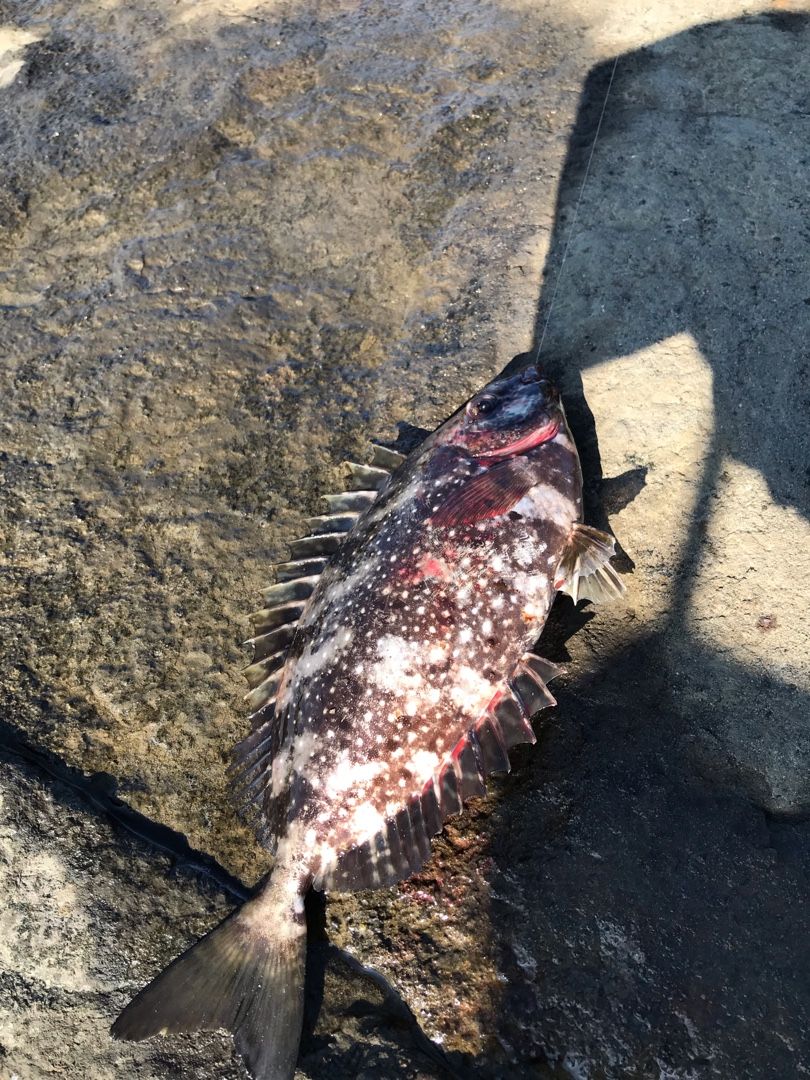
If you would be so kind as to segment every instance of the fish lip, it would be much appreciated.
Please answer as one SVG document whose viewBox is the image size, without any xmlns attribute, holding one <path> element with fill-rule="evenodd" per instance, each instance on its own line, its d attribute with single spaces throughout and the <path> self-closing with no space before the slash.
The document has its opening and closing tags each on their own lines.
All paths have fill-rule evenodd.
<svg viewBox="0 0 810 1080">
<path fill-rule="evenodd" d="M 479 456 L 479 460 L 495 459 L 514 456 L 528 451 L 556 437 L 561 427 L 561 421 L 558 417 L 542 427 L 537 429 L 526 436 L 506 446 Z"/>
</svg>

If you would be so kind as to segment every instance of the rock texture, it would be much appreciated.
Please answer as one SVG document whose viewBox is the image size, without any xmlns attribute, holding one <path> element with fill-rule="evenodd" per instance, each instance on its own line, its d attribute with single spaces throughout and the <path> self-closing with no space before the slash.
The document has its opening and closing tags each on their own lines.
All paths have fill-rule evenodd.
<svg viewBox="0 0 810 1080">
<path fill-rule="evenodd" d="M 107 1036 L 111 1011 L 168 950 L 174 950 L 228 911 L 226 899 L 185 871 L 172 876 L 169 861 L 119 834 L 64 782 L 48 780 L 18 758 L 5 756 L 0 765 L 0 885 L 3 897 L 0 942 L 0 1071 L 4 1078 L 96 1077 L 102 1080 L 123 1077 L 159 1078 L 186 1075 L 234 1080 L 245 1075 L 225 1037 L 210 1036 L 171 1045 L 115 1043 Z"/>
<path fill-rule="evenodd" d="M 569 668 L 555 712 L 538 719 L 539 745 L 514 754 L 514 771 L 446 831 L 423 875 L 392 891 L 330 900 L 323 915 L 329 937 L 387 976 L 416 1016 L 315 943 L 302 1076 L 432 1076 L 646 1078 L 802 1077 L 810 1071 L 807 892 L 810 876 L 810 646 L 804 613 L 810 589 L 810 373 L 807 368 L 810 110 L 806 87 L 810 19 L 784 0 L 759 10 L 730 1 L 696 5 L 448 0 L 442 3 L 111 0 L 0 2 L 0 303 L 4 325 L 0 393 L 0 558 L 4 654 L 0 674 L 4 744 L 37 748 L 57 779 L 10 751 L 1 759 L 0 1062 L 3 1077 L 243 1076 L 226 1040 L 213 1037 L 133 1047 L 110 1044 L 104 1031 L 128 994 L 229 907 L 242 881 L 253 883 L 269 864 L 227 803 L 227 752 L 243 731 L 239 645 L 271 566 L 339 479 L 339 462 L 405 422 L 431 427 L 518 352 L 537 345 L 563 387 L 586 469 L 592 522 L 613 528 L 625 553 L 627 604 L 594 613 L 559 604 L 543 647 Z M 125 817 L 144 839 L 121 832 L 118 797 L 144 817 Z"/>
</svg>

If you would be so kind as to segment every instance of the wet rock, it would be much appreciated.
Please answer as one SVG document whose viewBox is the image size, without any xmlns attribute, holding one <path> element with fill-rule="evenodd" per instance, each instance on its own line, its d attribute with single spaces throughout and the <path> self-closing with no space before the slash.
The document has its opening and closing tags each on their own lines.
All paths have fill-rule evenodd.
<svg viewBox="0 0 810 1080">
<path fill-rule="evenodd" d="M 540 743 L 515 754 L 513 772 L 446 832 L 424 874 L 392 891 L 330 900 L 325 917 L 330 937 L 388 975 L 461 1076 L 782 1077 L 807 1069 L 807 969 L 808 643 L 801 598 L 808 595 L 806 299 L 806 17 L 789 13 L 742 17 L 738 4 L 673 6 L 493 4 L 166 4 L 159 0 L 106 4 L 0 4 L 0 94 L 3 98 L 0 265 L 4 336 L 0 399 L 4 657 L 0 693 L 6 724 L 160 822 L 252 883 L 268 861 L 228 804 L 227 751 L 245 730 L 238 670 L 260 588 L 322 493 L 337 489 L 340 461 L 405 421 L 431 427 L 534 338 L 562 385 L 585 465 L 591 520 L 614 529 L 634 573 L 625 605 L 592 615 L 561 602 L 543 646 L 569 669 L 556 712 L 539 720 Z M 184 873 L 167 879 L 165 862 L 15 767 L 6 769 L 7 1003 L 0 1042 L 17 1075 L 242 1075 L 227 1042 L 211 1037 L 136 1048 L 108 1044 L 105 1025 L 130 991 L 227 909 L 226 897 Z M 435 1075 L 444 1065 L 360 978 L 336 962 L 310 980 L 325 998 L 300 1062 L 306 1075 Z M 600 140 L 590 152 L 609 84 Z"/>
<path fill-rule="evenodd" d="M 5 1076 L 29 1079 L 64 1075 L 99 1078 L 195 1076 L 235 1080 L 248 1076 L 227 1035 L 211 1034 L 134 1044 L 113 1042 L 108 1036 L 109 1023 L 144 982 L 223 917 L 245 893 L 239 882 L 224 880 L 220 869 L 184 850 L 178 858 L 155 851 L 158 844 L 177 844 L 179 839 L 155 834 L 148 822 L 125 816 L 127 829 L 112 820 L 102 792 L 75 773 L 60 778 L 13 751 L 4 750 L 0 766 L 0 885 L 4 898 L 0 952 L 0 1065 Z M 308 974 L 307 1029 L 302 1048 L 302 1074 L 310 1077 L 401 1076 L 421 1080 L 445 1074 L 443 1055 L 420 1031 L 406 1004 L 378 979 L 318 939 L 316 915 Z"/>
<path fill-rule="evenodd" d="M 5 756 L 0 765 L 0 887 L 4 896 L 0 953 L 0 1066 L 4 1076 L 28 1079 L 69 1075 L 108 1078 L 134 1075 L 152 1078 L 187 1075 L 235 1080 L 246 1075 L 225 1039 L 215 1035 L 165 1044 L 162 1040 L 140 1045 L 115 1043 L 107 1036 L 110 1020 L 148 973 L 228 911 L 228 899 L 182 870 L 174 874 L 169 859 L 119 834 L 78 795 L 59 781 L 48 781 L 19 759 Z"/>
<path fill-rule="evenodd" d="M 169 822 L 239 872 L 254 878 L 266 863 L 228 808 L 224 773 L 228 749 L 243 730 L 238 672 L 259 590 L 323 492 L 336 488 L 340 459 L 364 454 L 370 434 L 392 435 L 399 420 L 432 425 L 492 369 L 494 342 L 485 296 L 500 280 L 487 248 L 527 233 L 525 221 L 477 234 L 475 224 L 492 177 L 509 177 L 508 79 L 470 84 L 469 63 L 491 52 L 496 9 L 482 10 L 463 33 L 430 15 L 415 38 L 408 13 L 391 8 L 368 21 L 347 10 L 245 16 L 156 4 L 106 13 L 56 3 L 25 23 L 34 41 L 6 95 L 6 198 L 28 207 L 17 231 L 6 235 L 0 286 L 5 299 L 6 362 L 2 376 L 7 521 L 4 541 L 12 645 L 4 691 L 30 735 L 84 769 L 110 772 L 136 807 Z M 495 30 L 504 47 L 518 24 Z M 377 33 L 380 47 L 368 53 L 368 35 Z M 441 56 L 441 88 L 432 72 Z"/>
</svg>

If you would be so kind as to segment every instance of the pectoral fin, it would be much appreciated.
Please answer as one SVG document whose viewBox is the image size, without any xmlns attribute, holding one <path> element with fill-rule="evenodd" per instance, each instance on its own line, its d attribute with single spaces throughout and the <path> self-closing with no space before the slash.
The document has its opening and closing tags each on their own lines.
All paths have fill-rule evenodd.
<svg viewBox="0 0 810 1080">
<path fill-rule="evenodd" d="M 445 496 L 433 512 L 430 521 L 434 526 L 443 527 L 471 524 L 505 514 L 522 499 L 534 483 L 532 473 L 520 459 L 509 459 L 484 469 Z"/>
<path fill-rule="evenodd" d="M 576 524 L 572 531 L 568 546 L 558 567 L 555 586 L 560 591 L 568 593 L 576 603 L 581 599 L 588 599 L 597 602 L 606 602 L 621 596 L 626 589 L 609 561 L 615 553 L 615 543 L 613 537 L 597 529 L 581 524 Z"/>
</svg>

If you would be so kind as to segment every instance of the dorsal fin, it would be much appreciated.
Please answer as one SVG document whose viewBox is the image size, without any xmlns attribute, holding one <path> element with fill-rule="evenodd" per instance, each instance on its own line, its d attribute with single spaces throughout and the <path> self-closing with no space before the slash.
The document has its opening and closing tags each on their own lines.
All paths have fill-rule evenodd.
<svg viewBox="0 0 810 1080">
<path fill-rule="evenodd" d="M 255 634 L 247 641 L 253 648 L 252 660 L 243 673 L 250 689 L 246 696 L 252 720 L 251 732 L 234 747 L 230 771 L 233 793 L 238 809 L 256 827 L 263 841 L 273 843 L 272 829 L 263 828 L 262 818 L 268 816 L 266 790 L 270 783 L 274 757 L 283 740 L 283 717 L 276 712 L 275 703 L 289 647 L 321 573 L 362 514 L 372 505 L 390 475 L 405 459 L 403 455 L 378 444 L 372 444 L 372 460 L 370 465 L 346 462 L 348 491 L 325 497 L 328 513 L 308 518 L 309 534 L 290 543 L 290 560 L 275 566 L 276 583 L 263 590 L 264 607 L 250 615 Z"/>
<path fill-rule="evenodd" d="M 279 582 L 264 589 L 262 595 L 265 607 L 290 603 L 294 601 L 307 599 L 314 590 L 318 580 L 318 574 L 308 577 L 301 577 Z"/>
<path fill-rule="evenodd" d="M 250 688 L 254 689 L 268 677 L 281 668 L 286 660 L 287 650 L 284 649 L 248 666 L 242 671 Z"/>
<path fill-rule="evenodd" d="M 530 652 L 521 658 L 503 692 L 496 696 L 476 724 L 461 737 L 420 792 L 412 794 L 398 813 L 386 821 L 382 829 L 367 841 L 340 855 L 335 864 L 322 868 L 314 883 L 315 888 L 338 891 L 389 886 L 419 870 L 430 857 L 430 838 L 440 832 L 445 821 L 462 810 L 464 801 L 486 793 L 485 778 L 493 773 L 509 771 L 508 749 L 520 743 L 537 741 L 529 719 L 537 710 L 556 703 L 544 683 L 544 677 L 552 679 L 562 672 L 554 664 Z"/>
<path fill-rule="evenodd" d="M 278 564 L 274 567 L 278 583 L 286 583 L 304 578 L 317 579 L 329 560 L 324 556 L 323 558 L 298 559 Z"/>
<path fill-rule="evenodd" d="M 376 499 L 378 494 L 376 490 L 372 491 L 361 490 L 357 491 L 344 492 L 333 495 L 323 496 L 331 513 L 335 513 L 347 511 L 357 511 L 361 513 L 370 507 Z"/>
<path fill-rule="evenodd" d="M 360 516 L 360 512 L 346 512 L 342 513 L 332 513 L 324 515 L 317 515 L 307 519 L 307 524 L 313 534 L 324 534 L 347 533 L 351 530 Z"/>
<path fill-rule="evenodd" d="M 406 459 L 406 455 L 377 443 L 372 443 L 372 466 L 384 469 L 390 472 L 395 471 Z"/>
<path fill-rule="evenodd" d="M 371 490 L 378 492 L 387 481 L 391 472 L 386 468 L 347 461 L 346 465 L 349 471 L 348 480 L 348 487 L 350 491 Z"/>
<path fill-rule="evenodd" d="M 257 641 L 260 635 L 267 635 L 271 630 L 294 624 L 298 621 L 305 606 L 304 602 L 296 601 L 268 606 L 253 613 L 249 617 L 257 634 L 252 641 Z"/>
</svg>

